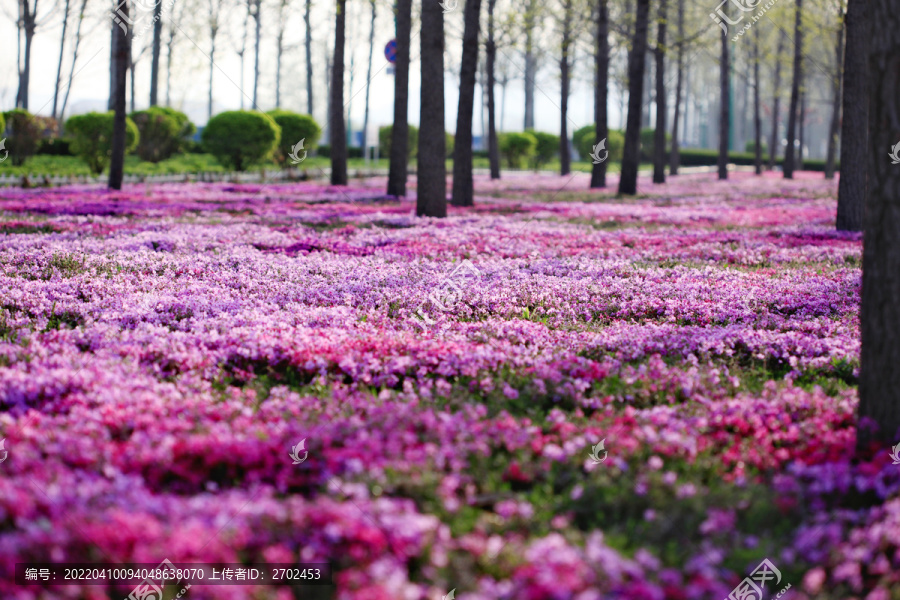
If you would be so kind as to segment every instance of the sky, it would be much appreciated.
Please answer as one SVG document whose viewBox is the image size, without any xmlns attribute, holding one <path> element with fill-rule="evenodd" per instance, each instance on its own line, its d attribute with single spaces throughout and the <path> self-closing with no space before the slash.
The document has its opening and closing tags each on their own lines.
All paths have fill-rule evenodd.
<svg viewBox="0 0 900 600">
<path fill-rule="evenodd" d="M 172 106 L 184 111 L 198 126 L 206 123 L 209 68 L 209 35 L 204 25 L 209 0 L 163 0 L 164 19 L 177 25 L 173 56 L 170 98 Z M 264 111 L 275 107 L 276 36 L 282 27 L 285 49 L 282 64 L 282 108 L 306 113 L 305 36 L 301 2 L 293 2 L 282 17 L 275 3 L 265 4 L 262 13 L 262 34 L 258 107 Z M 67 115 L 106 108 L 109 89 L 109 53 L 112 4 L 99 0 L 89 0 Z M 214 79 L 214 113 L 252 105 L 253 26 L 248 28 L 245 74 L 241 81 L 240 49 L 247 9 L 233 0 L 224 0 L 223 27 L 217 40 Z M 33 43 L 29 111 L 48 116 L 51 111 L 54 83 L 60 50 L 59 41 L 65 0 L 39 0 L 39 27 Z M 349 103 L 354 131 L 361 129 L 363 121 L 370 11 L 368 3 L 348 1 L 345 101 Z M 394 76 L 389 74 L 383 48 L 394 36 L 394 24 L 388 3 L 378 0 L 370 92 L 370 121 L 372 128 L 392 122 Z M 333 44 L 333 4 L 317 2 L 312 14 L 314 73 L 314 117 L 323 125 L 326 119 L 326 56 Z M 17 86 L 15 0 L 0 0 L 0 108 L 7 110 L 14 105 Z M 535 101 L 536 129 L 556 133 L 560 132 L 559 83 L 555 58 L 547 52 L 538 79 Z M 445 122 L 448 131 L 454 133 L 458 98 L 458 59 L 461 49 L 462 11 L 461 7 L 446 16 Z M 496 88 L 498 128 L 508 131 L 522 131 L 524 107 L 520 54 L 508 47 L 500 49 L 499 62 L 505 63 L 511 78 L 507 89 L 504 120 L 501 125 L 501 87 Z M 574 79 L 569 104 L 569 133 L 592 122 L 592 88 L 583 78 Z M 419 122 L 419 83 L 418 41 L 414 24 L 409 103 L 410 123 Z M 150 48 L 137 58 L 136 108 L 146 108 L 149 98 Z M 139 0 L 136 32 L 151 26 L 153 0 Z M 70 18 L 63 70 L 63 88 L 71 64 L 75 19 Z M 474 135 L 482 134 L 480 86 L 476 88 Z M 616 128 L 621 120 L 615 89 L 611 92 L 611 124 Z M 152 40 L 152 28 L 133 44 L 136 56 Z M 162 55 L 160 101 L 165 100 L 165 47 Z M 588 55 L 576 56 L 582 76 L 588 73 Z M 168 35 L 163 31 L 163 46 Z"/>
</svg>

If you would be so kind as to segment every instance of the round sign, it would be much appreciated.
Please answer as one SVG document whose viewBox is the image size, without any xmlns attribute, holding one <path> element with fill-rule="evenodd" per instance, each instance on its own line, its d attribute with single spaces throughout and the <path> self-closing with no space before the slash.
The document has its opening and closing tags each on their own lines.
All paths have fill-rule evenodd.
<svg viewBox="0 0 900 600">
<path fill-rule="evenodd" d="M 393 39 L 386 44 L 384 51 L 385 56 L 387 60 L 391 63 L 395 63 L 396 61 L 397 43 L 395 39 Z"/>
</svg>

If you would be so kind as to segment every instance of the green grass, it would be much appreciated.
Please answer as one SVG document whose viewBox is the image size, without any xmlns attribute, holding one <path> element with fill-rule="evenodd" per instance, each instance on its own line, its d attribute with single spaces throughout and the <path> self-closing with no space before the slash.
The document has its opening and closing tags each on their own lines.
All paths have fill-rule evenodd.
<svg viewBox="0 0 900 600">
<path fill-rule="evenodd" d="M 124 170 L 127 175 L 154 175 L 211 172 L 226 172 L 225 168 L 210 154 L 180 154 L 158 163 L 142 161 L 135 155 L 127 155 Z M 69 156 L 35 155 L 27 160 L 23 166 L 13 166 L 9 160 L 0 164 L 0 175 L 29 175 L 88 176 L 93 175 L 79 157 Z M 350 158 L 348 162 L 348 170 L 351 177 L 355 175 L 355 171 L 365 169 L 388 169 L 390 160 L 383 158 L 367 163 L 361 158 Z M 296 168 L 301 171 L 306 170 L 311 176 L 315 176 L 317 170 L 330 167 L 330 158 L 312 155 Z M 592 164 L 588 162 L 572 162 L 571 167 L 572 172 L 591 172 Z M 280 165 L 270 161 L 262 165 L 254 166 L 250 171 L 257 171 L 261 168 L 269 171 L 281 169 Z M 487 158 L 477 157 L 473 159 L 473 167 L 480 169 L 489 169 L 489 162 Z M 553 161 L 542 165 L 541 170 L 559 172 L 559 161 Z M 618 173 L 620 165 L 611 162 L 608 166 L 608 173 Z M 446 163 L 448 172 L 452 171 L 452 159 L 448 159 Z M 413 170 L 416 166 L 416 161 L 412 160 L 409 165 Z M 508 172 L 508 168 L 501 164 L 501 171 Z M 107 168 L 102 175 L 109 174 Z M 641 165 L 643 169 L 650 165 Z"/>
</svg>

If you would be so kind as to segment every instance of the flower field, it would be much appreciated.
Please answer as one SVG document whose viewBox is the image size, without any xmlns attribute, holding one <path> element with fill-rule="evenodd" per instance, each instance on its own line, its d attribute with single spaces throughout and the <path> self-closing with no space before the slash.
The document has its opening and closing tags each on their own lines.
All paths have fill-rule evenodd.
<svg viewBox="0 0 900 600">
<path fill-rule="evenodd" d="M 90 187 L 0 191 L 0 436 L 9 455 L 0 465 L 0 597 L 27 600 L 124 598 L 129 591 L 92 586 L 15 586 L 14 562 L 332 562 L 335 587 L 298 593 L 279 587 L 193 585 L 189 599 L 437 600 L 454 589 L 458 600 L 722 600 L 766 558 L 780 570 L 780 582 L 768 581 L 767 599 L 789 585 L 788 598 L 896 600 L 900 597 L 900 469 L 884 449 L 854 460 L 859 349 L 860 236 L 834 232 L 836 183 L 803 172 L 795 181 L 735 172 L 727 183 L 705 174 L 683 175 L 626 199 L 586 190 L 589 176 L 510 175 L 497 183 L 476 177 L 476 207 L 450 209 L 447 219 L 416 218 L 413 201 L 383 198 L 383 179 L 334 188 L 312 183 L 257 185 L 199 184 L 134 185 L 117 194 Z M 307 458 L 292 461 L 291 450 L 303 440 Z"/>
</svg>

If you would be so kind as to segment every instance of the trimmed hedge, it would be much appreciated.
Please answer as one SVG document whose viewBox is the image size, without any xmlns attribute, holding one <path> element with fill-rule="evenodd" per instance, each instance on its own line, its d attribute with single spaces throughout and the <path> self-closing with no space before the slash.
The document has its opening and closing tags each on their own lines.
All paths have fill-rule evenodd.
<svg viewBox="0 0 900 600">
<path fill-rule="evenodd" d="M 5 124 L 0 139 L 5 138 L 5 148 L 12 165 L 21 166 L 27 159 L 35 154 L 40 140 L 43 134 L 42 124 L 34 115 L 23 109 L 17 108 L 3 113 L 3 120 Z"/>
<path fill-rule="evenodd" d="M 535 137 L 537 143 L 534 156 L 531 161 L 532 166 L 535 170 L 539 169 L 542 165 L 551 161 L 554 157 L 558 155 L 560 143 L 560 136 L 551 133 L 536 131 L 532 129 L 526 129 L 525 131 Z"/>
<path fill-rule="evenodd" d="M 530 133 L 524 132 L 521 133 L 513 132 L 503 133 L 498 136 L 498 144 L 501 155 L 510 168 L 521 168 L 535 155 L 538 142 L 536 137 Z"/>
<path fill-rule="evenodd" d="M 281 128 L 281 139 L 275 157 L 277 162 L 282 165 L 286 165 L 294 146 L 298 144 L 303 140 L 303 148 L 309 155 L 313 154 L 322 133 L 321 127 L 311 116 L 281 109 L 275 109 L 267 112 Z"/>
<path fill-rule="evenodd" d="M 240 110 L 223 112 L 210 119 L 202 133 L 202 141 L 204 149 L 215 157 L 224 167 L 242 171 L 253 165 L 261 163 L 271 158 L 280 141 L 281 129 L 271 117 L 258 111 L 249 111 Z"/>
<path fill-rule="evenodd" d="M 147 109 L 133 112 L 129 116 L 138 128 L 140 135 L 136 153 L 142 160 L 155 163 L 169 158 L 176 153 L 184 151 L 187 143 L 196 131 L 196 127 L 184 113 L 167 107 L 152 106 Z"/>
<path fill-rule="evenodd" d="M 587 162 L 591 161 L 590 155 L 596 142 L 595 139 L 595 125 L 592 124 L 587 126 L 580 128 L 573 134 L 573 142 L 581 160 Z M 606 149 L 609 153 L 608 162 L 621 162 L 623 156 L 624 144 L 624 134 L 621 130 L 608 129 Z"/>
<path fill-rule="evenodd" d="M 92 112 L 70 117 L 65 124 L 66 135 L 71 139 L 70 146 L 73 153 L 78 156 L 86 163 L 93 173 L 98 175 L 103 172 L 110 158 L 113 132 L 114 110 L 103 113 Z M 132 119 L 126 117 L 126 153 L 133 151 L 139 141 L 139 131 Z"/>
<path fill-rule="evenodd" d="M 389 158 L 390 154 L 392 133 L 392 125 L 379 127 L 378 133 L 379 147 L 379 156 Z M 418 128 L 410 124 L 408 127 L 408 155 L 407 160 L 413 159 L 417 157 L 418 145 Z"/>
<path fill-rule="evenodd" d="M 716 166 L 718 163 L 718 151 L 706 149 L 680 149 L 680 166 Z M 729 163 L 741 166 L 751 166 L 755 165 L 755 155 L 752 153 L 729 153 Z M 824 172 L 825 161 L 821 160 L 804 159 L 803 164 L 803 170 Z M 776 164 L 780 166 L 783 164 L 783 158 L 778 158 Z M 763 155 L 763 164 L 767 165 L 767 155 Z M 839 168 L 839 164 L 836 164 L 836 168 Z"/>
</svg>

